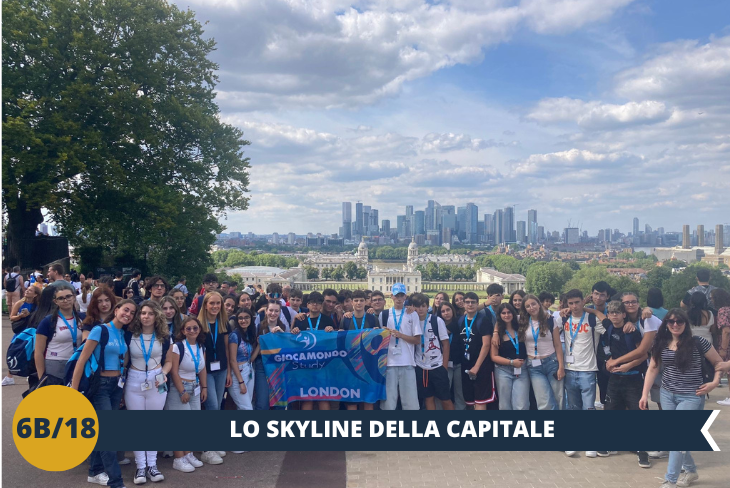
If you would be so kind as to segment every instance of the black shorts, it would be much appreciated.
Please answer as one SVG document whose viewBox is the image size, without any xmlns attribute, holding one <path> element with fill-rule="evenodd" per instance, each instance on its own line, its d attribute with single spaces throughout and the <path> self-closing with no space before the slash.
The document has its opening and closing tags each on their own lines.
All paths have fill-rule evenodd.
<svg viewBox="0 0 730 488">
<path fill-rule="evenodd" d="M 493 365 L 489 362 L 488 364 L 483 364 L 479 371 L 475 380 L 471 380 L 466 372 L 470 365 L 462 363 L 461 367 L 462 381 L 462 389 L 465 403 L 468 405 L 481 404 L 487 404 L 495 401 L 496 395 L 494 385 Z"/>
<path fill-rule="evenodd" d="M 419 399 L 423 399 L 435 397 L 442 401 L 451 401 L 450 384 L 448 377 L 448 371 L 442 365 L 432 370 L 424 370 L 416 365 L 416 375 Z"/>
</svg>

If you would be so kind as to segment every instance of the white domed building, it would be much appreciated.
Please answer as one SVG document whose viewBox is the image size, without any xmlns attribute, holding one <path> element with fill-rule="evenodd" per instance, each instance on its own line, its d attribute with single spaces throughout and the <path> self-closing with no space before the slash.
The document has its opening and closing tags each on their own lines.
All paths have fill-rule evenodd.
<svg viewBox="0 0 730 488">
<path fill-rule="evenodd" d="M 303 262 L 303 266 L 312 266 L 317 268 L 321 273 L 322 269 L 329 268 L 335 268 L 339 266 L 343 266 L 349 262 L 353 262 L 359 267 L 363 267 L 368 268 L 368 262 L 369 260 L 367 243 L 363 240 L 359 245 L 356 253 L 322 254 L 307 255 Z"/>
</svg>

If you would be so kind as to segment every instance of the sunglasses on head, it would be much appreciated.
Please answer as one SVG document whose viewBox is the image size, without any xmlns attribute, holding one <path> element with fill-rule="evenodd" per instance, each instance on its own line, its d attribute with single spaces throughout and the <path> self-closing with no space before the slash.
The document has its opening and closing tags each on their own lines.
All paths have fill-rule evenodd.
<svg viewBox="0 0 730 488">
<path fill-rule="evenodd" d="M 268 293 L 269 297 L 274 298 L 280 298 L 281 294 L 279 293 Z"/>
</svg>

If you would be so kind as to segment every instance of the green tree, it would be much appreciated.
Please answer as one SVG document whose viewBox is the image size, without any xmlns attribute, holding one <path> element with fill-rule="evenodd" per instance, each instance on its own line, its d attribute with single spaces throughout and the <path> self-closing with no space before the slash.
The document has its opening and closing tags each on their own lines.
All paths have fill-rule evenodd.
<svg viewBox="0 0 730 488">
<path fill-rule="evenodd" d="M 687 291 L 697 285 L 696 274 L 697 270 L 701 267 L 709 267 L 711 272 L 710 279 L 710 284 L 726 289 L 730 289 L 730 280 L 724 276 L 719 268 L 710 266 L 704 263 L 693 263 L 681 272 L 672 274 L 670 278 L 664 281 L 662 290 L 666 309 L 667 308 L 679 307 L 681 302 Z"/>
<path fill-rule="evenodd" d="M 321 275 L 322 279 L 327 280 L 331 279 L 332 277 L 333 268 L 323 268 L 321 272 Z"/>
<path fill-rule="evenodd" d="M 367 269 L 364 267 L 358 267 L 357 270 L 357 279 L 361 280 L 365 280 L 367 277 Z"/>
<path fill-rule="evenodd" d="M 336 281 L 341 281 L 343 280 L 345 276 L 345 272 L 342 266 L 340 265 L 339 265 L 333 269 L 331 274 L 331 278 Z"/>
<path fill-rule="evenodd" d="M 84 249 L 103 248 L 105 256 L 127 256 L 147 263 L 150 272 L 177 274 L 183 268 L 189 280 L 213 264 L 208 251 L 221 227 L 216 219 L 230 209 L 247 209 L 248 162 L 241 150 L 247 143 L 238 129 L 222 122 L 214 99 L 218 66 L 208 59 L 216 43 L 204 37 L 202 27 L 192 14 L 162 0 L 128 0 L 48 1 L 8 0 L 3 3 L 3 151 L 2 180 L 3 204 L 8 216 L 9 262 L 29 261 L 22 244 L 33 237 L 43 207 L 72 245 Z M 85 258 L 87 262 L 96 256 L 91 251 Z"/>
<path fill-rule="evenodd" d="M 538 262 L 533 264 L 528 270 L 526 277 L 526 288 L 528 292 L 537 294 L 543 291 L 547 291 L 558 295 L 568 280 L 570 280 L 574 272 L 567 264 L 560 262 L 554 261 L 552 262 Z"/>
<path fill-rule="evenodd" d="M 349 280 L 353 280 L 357 279 L 357 267 L 356 263 L 352 261 L 348 261 L 344 266 L 343 270 L 345 275 Z"/>
<path fill-rule="evenodd" d="M 304 269 L 306 274 L 307 280 L 314 280 L 318 278 L 319 276 L 319 271 L 316 267 L 309 265 L 305 266 L 304 265 Z"/>
</svg>

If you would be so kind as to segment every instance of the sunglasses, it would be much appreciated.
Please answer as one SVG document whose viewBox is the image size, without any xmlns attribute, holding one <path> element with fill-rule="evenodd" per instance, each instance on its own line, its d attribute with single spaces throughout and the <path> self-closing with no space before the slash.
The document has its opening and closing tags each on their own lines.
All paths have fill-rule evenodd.
<svg viewBox="0 0 730 488">
<path fill-rule="evenodd" d="M 187 332 L 195 332 L 199 331 L 200 328 L 196 326 L 194 327 L 187 327 L 184 329 L 186 333 Z"/>
<path fill-rule="evenodd" d="M 665 322 L 667 322 L 667 325 L 673 326 L 675 325 L 679 326 L 683 326 L 687 324 L 686 323 L 684 320 L 677 320 L 669 319 Z"/>
<path fill-rule="evenodd" d="M 165 288 L 165 285 L 162 283 L 159 283 L 152 285 L 151 288 Z"/>
<path fill-rule="evenodd" d="M 269 293 L 268 296 L 272 298 L 280 298 L 281 296 L 281 294 L 277 293 Z"/>
</svg>

